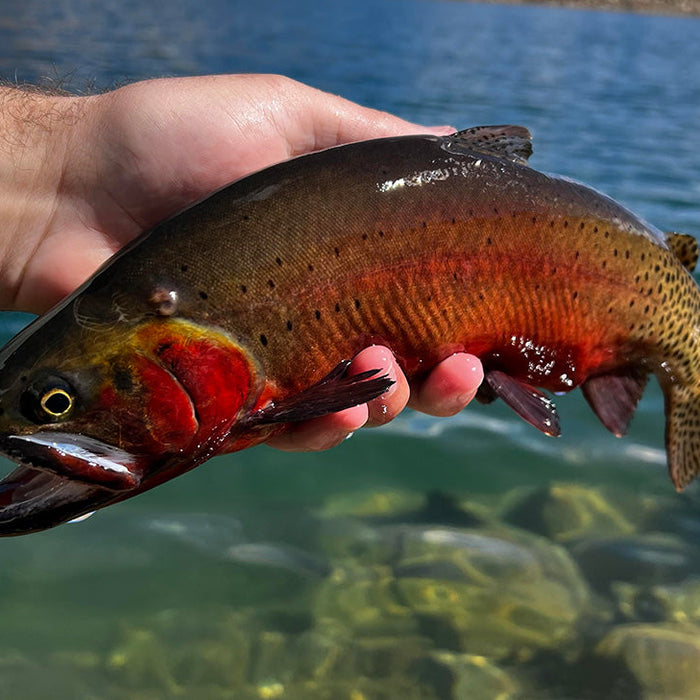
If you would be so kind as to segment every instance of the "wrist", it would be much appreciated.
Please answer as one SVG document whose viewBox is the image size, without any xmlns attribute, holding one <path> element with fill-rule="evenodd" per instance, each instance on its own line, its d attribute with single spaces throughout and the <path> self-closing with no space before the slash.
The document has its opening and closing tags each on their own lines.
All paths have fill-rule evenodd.
<svg viewBox="0 0 700 700">
<path fill-rule="evenodd" d="M 4 223 L 0 235 L 0 308 L 14 308 L 24 272 L 32 254 L 51 231 L 53 221 L 58 210 L 67 163 L 72 157 L 72 145 L 80 139 L 78 134 L 88 98 L 45 94 L 39 91 L 0 86 L 0 220 Z"/>
</svg>

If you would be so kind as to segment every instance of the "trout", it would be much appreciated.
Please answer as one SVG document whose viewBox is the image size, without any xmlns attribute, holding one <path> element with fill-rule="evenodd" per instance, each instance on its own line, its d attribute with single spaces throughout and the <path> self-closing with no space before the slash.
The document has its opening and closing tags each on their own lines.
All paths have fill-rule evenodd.
<svg viewBox="0 0 700 700">
<path fill-rule="evenodd" d="M 486 369 L 480 400 L 502 399 L 526 420 L 548 435 L 560 434 L 554 401 L 543 391 L 566 392 L 579 386 L 606 429 L 623 436 L 650 374 L 656 375 L 665 395 L 667 456 L 671 479 L 680 491 L 700 469 L 700 292 L 691 274 L 699 255 L 695 239 L 681 234 L 663 234 L 605 195 L 571 180 L 530 168 L 531 136 L 523 126 L 474 127 L 450 136 L 406 136 L 355 143 L 292 159 L 241 179 L 150 230 L 113 257 L 84 285 L 22 331 L 0 353 L 0 451 L 20 465 L 0 482 L 0 535 L 12 535 L 48 528 L 145 491 L 218 455 L 257 445 L 292 424 L 371 400 L 387 390 L 391 381 L 374 371 L 347 377 L 348 359 L 372 342 L 389 345 L 410 382 L 416 382 L 438 362 L 458 350 L 477 354 Z"/>
</svg>

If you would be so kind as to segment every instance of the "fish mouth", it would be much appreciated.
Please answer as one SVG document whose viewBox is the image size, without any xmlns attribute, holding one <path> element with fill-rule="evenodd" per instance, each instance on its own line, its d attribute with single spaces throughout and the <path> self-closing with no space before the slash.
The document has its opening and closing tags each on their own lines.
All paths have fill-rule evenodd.
<svg viewBox="0 0 700 700">
<path fill-rule="evenodd" d="M 47 431 L 41 431 L 30 435 L 0 434 L 0 453 L 21 465 L 0 481 L 0 536 L 17 535 L 47 529 L 82 516 L 117 500 L 121 500 L 140 486 L 143 466 L 138 458 L 118 448 L 86 436 Z"/>
<path fill-rule="evenodd" d="M 73 480 L 31 467 L 20 466 L 0 481 L 0 536 L 12 536 L 45 530 L 88 514 L 119 498 L 117 492 L 100 487 Z"/>
</svg>

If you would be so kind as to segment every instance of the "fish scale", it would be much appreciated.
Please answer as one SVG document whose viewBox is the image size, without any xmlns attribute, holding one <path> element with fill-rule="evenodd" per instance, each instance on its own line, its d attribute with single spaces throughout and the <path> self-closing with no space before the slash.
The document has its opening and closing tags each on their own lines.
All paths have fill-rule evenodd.
<svg viewBox="0 0 700 700">
<path fill-rule="evenodd" d="M 43 529 L 155 487 L 218 454 L 257 445 L 293 424 L 365 402 L 387 391 L 392 381 L 374 371 L 348 377 L 349 359 L 371 342 L 389 345 L 413 386 L 440 360 L 457 351 L 472 352 L 482 360 L 486 379 L 477 396 L 485 402 L 500 398 L 528 422 L 549 435 L 559 435 L 559 419 L 552 401 L 540 390 L 567 391 L 578 386 L 604 425 L 616 435 L 624 434 L 650 374 L 656 374 L 666 398 L 666 440 L 671 478 L 679 490 L 700 471 L 700 292 L 690 272 L 697 261 L 697 242 L 682 234 L 664 234 L 601 193 L 573 181 L 529 168 L 530 134 L 520 126 L 476 127 L 447 137 L 408 136 L 352 144 L 290 160 L 240 180 L 152 229 L 111 259 L 91 280 L 11 341 L 0 354 L 0 450 L 21 465 L 0 483 L 0 535 Z"/>
</svg>

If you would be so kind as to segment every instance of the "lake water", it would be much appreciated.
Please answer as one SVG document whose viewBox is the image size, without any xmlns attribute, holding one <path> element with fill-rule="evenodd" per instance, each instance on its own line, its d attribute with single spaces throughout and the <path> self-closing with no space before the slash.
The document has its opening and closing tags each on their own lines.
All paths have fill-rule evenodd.
<svg viewBox="0 0 700 700">
<path fill-rule="evenodd" d="M 471 407 L 456 418 L 438 420 L 408 413 L 383 430 L 365 431 L 327 454 L 288 455 L 264 447 L 217 460 L 132 501 L 111 508 L 84 522 L 0 543 L 0 697 L 17 698 L 426 698 L 692 698 L 700 696 L 700 549 L 700 506 L 697 487 L 677 496 L 665 476 L 662 398 L 650 385 L 626 440 L 615 440 L 599 425 L 578 394 L 558 399 L 565 437 L 548 440 L 499 406 Z M 603 190 L 661 228 L 700 234 L 700 20 L 424 0 L 337 0 L 332 3 L 273 0 L 266 3 L 181 0 L 156 6 L 130 0 L 4 1 L 0 9 L 0 78 L 12 81 L 60 80 L 78 91 L 152 76 L 239 72 L 278 72 L 426 124 L 522 123 L 535 134 L 533 167 L 574 177 Z M 12 315 L 4 320 L 7 334 L 19 321 Z"/>
</svg>

